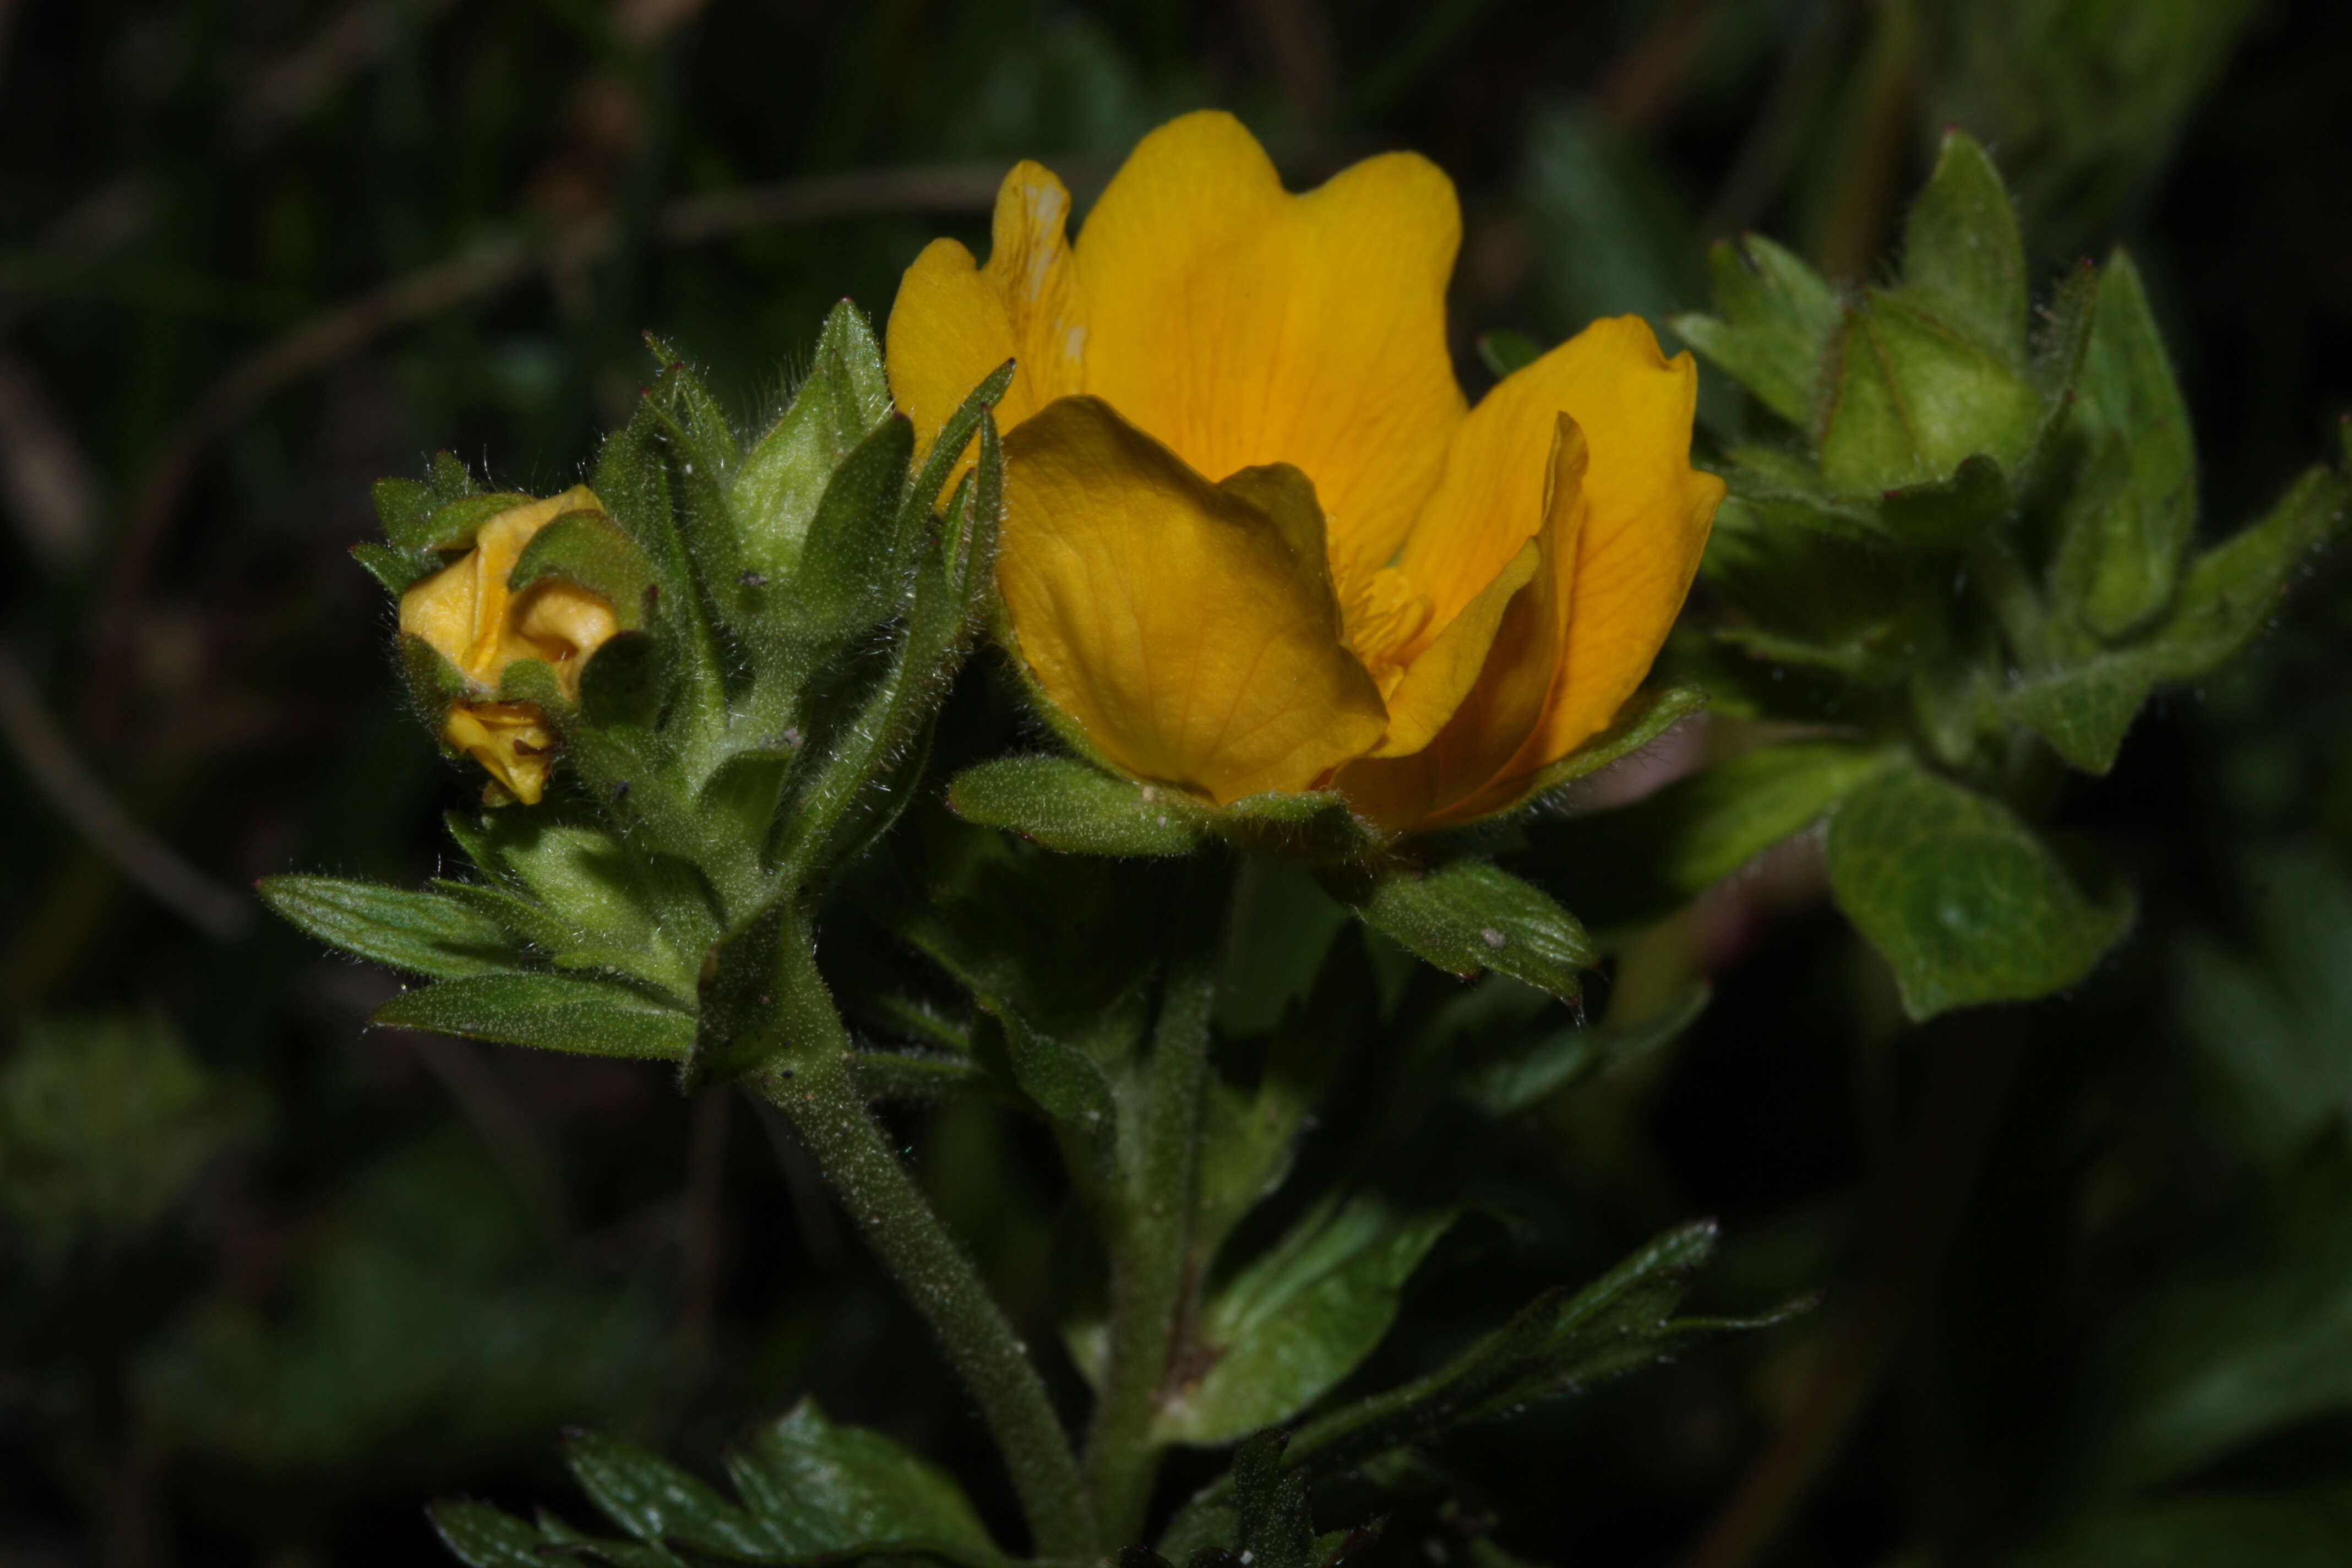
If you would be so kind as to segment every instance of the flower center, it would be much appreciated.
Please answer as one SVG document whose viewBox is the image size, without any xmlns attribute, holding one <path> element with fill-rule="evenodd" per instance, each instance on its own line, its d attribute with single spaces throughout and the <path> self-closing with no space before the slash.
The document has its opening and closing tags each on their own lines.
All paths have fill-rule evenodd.
<svg viewBox="0 0 2352 1568">
<path fill-rule="evenodd" d="M 1415 591 L 1401 571 L 1385 565 L 1369 573 L 1343 570 L 1335 574 L 1340 584 L 1344 641 L 1374 679 L 1384 700 L 1393 693 L 1413 655 L 1420 651 L 1423 637 L 1434 616 L 1433 603 L 1427 595 Z"/>
</svg>

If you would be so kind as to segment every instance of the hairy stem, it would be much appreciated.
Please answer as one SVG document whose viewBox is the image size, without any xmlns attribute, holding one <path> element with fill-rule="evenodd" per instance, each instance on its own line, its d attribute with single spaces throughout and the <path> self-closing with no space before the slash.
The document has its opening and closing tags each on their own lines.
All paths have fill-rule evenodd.
<svg viewBox="0 0 2352 1568">
<path fill-rule="evenodd" d="M 892 1149 L 856 1089 L 846 1031 L 818 972 L 807 931 L 788 921 L 778 946 L 776 1004 L 787 1051 L 779 1065 L 758 1076 L 758 1088 L 788 1118 L 877 1256 L 933 1331 L 950 1363 L 973 1398 L 1006 1464 L 1040 1557 L 1081 1560 L 1094 1556 L 1097 1530 L 1066 1434 L 1021 1339 Z"/>
<path fill-rule="evenodd" d="M 1202 857 L 1188 865 L 1171 962 L 1153 1035 L 1131 1154 L 1122 1161 L 1121 1188 L 1106 1205 L 1111 1268 L 1107 1368 L 1086 1449 L 1086 1474 L 1106 1551 L 1139 1541 L 1161 1452 L 1150 1431 L 1167 1383 L 1194 1279 L 1192 1242 L 1197 1146 L 1219 939 L 1228 879 L 1221 858 Z"/>
</svg>

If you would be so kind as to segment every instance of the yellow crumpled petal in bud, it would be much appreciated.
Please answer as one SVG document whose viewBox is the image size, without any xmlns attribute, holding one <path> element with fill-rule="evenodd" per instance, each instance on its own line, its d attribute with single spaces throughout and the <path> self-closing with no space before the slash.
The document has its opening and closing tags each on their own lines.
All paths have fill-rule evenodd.
<svg viewBox="0 0 2352 1568">
<path fill-rule="evenodd" d="M 618 628 L 613 606 L 604 596 L 562 578 L 545 577 L 514 594 L 508 582 L 528 542 L 555 518 L 572 511 L 604 510 L 593 492 L 580 485 L 556 497 L 512 508 L 484 523 L 467 552 L 405 591 L 399 605 L 399 628 L 426 642 L 467 679 L 473 696 L 451 705 L 444 722 L 443 739 L 454 749 L 474 757 L 516 800 L 534 805 L 543 793 L 559 738 L 545 715 L 531 703 L 498 700 L 497 694 L 509 666 L 520 659 L 545 660 L 565 697 L 577 700 L 581 668 Z"/>
<path fill-rule="evenodd" d="M 1307 194 L 1288 194 L 1259 143 L 1231 115 L 1202 111 L 1165 124 L 1137 145 L 1071 243 L 1068 194 L 1048 170 L 1024 162 L 1001 187 L 986 267 L 952 240 L 935 241 L 904 275 L 885 347 L 895 397 L 927 444 L 971 388 L 1012 356 L 1020 367 L 996 414 L 1006 429 L 1006 506 L 996 570 L 1017 651 L 1039 687 L 1104 762 L 1223 805 L 1252 793 L 1337 787 L 1365 817 L 1400 833 L 1507 811 L 1541 785 L 1548 770 L 1606 728 L 1645 676 L 1691 584 L 1724 485 L 1688 462 L 1697 377 L 1687 353 L 1668 361 L 1640 318 L 1600 321 L 1466 406 L 1447 349 L 1444 297 L 1461 232 L 1452 182 L 1427 160 L 1401 153 L 1365 160 Z"/>
</svg>

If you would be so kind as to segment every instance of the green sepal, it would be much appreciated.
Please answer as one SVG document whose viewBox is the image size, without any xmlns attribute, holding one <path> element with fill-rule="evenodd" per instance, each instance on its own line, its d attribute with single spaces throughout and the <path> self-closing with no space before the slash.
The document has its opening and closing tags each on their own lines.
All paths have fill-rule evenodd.
<svg viewBox="0 0 2352 1568">
<path fill-rule="evenodd" d="M 1706 692 L 1694 686 L 1676 686 L 1636 694 L 1622 706 L 1608 727 L 1569 754 L 1537 773 L 1529 783 L 1519 805 L 1546 792 L 1593 774 L 1652 745 L 1676 725 L 1705 709 L 1708 700 Z"/>
<path fill-rule="evenodd" d="M 405 993 L 377 1009 L 369 1021 L 372 1026 L 415 1029 L 499 1043 L 602 1057 L 683 1061 L 692 1045 L 695 1025 L 692 1016 L 650 999 L 634 987 L 613 982 L 562 975 L 515 973 L 455 978 Z"/>
<path fill-rule="evenodd" d="M 2094 634 L 2113 643 L 2163 612 L 2174 593 L 2198 517 L 2196 455 L 2189 415 L 2137 268 L 2120 249 L 2110 258 L 2100 283 L 2085 359 L 2077 384 L 2072 426 L 2089 448 L 2079 492 L 2068 504 L 2052 583 Z"/>
<path fill-rule="evenodd" d="M 614 636 L 593 651 L 580 671 L 580 712 L 586 724 L 604 727 L 625 725 L 650 729 L 670 696 L 672 672 L 658 638 L 646 631 L 624 631 Z"/>
<path fill-rule="evenodd" d="M 583 510 L 561 514 L 540 530 L 526 544 L 509 577 L 509 589 L 518 594 L 546 577 L 561 578 L 602 596 L 612 605 L 618 626 L 625 632 L 644 628 L 658 579 L 641 546 L 602 511 Z"/>
<path fill-rule="evenodd" d="M 711 478 L 724 482 L 740 457 L 740 443 L 719 405 L 684 357 L 664 340 L 647 331 L 643 341 L 662 368 L 653 391 L 677 431 L 680 455 L 696 465 L 697 478 L 708 468 Z"/>
<path fill-rule="evenodd" d="M 446 896 L 337 878 L 289 874 L 261 879 L 255 890 L 267 905 L 282 918 L 329 946 L 394 968 L 441 980 L 515 969 L 524 959 L 519 944 L 504 926 Z"/>
<path fill-rule="evenodd" d="M 2022 365 L 2026 350 L 2028 283 L 2024 249 L 2018 220 L 1996 167 L 1979 142 L 1961 131 L 1946 131 L 1933 174 L 1908 215 L 1903 246 L 1905 287 L 1927 308 L 1984 351 Z"/>
<path fill-rule="evenodd" d="M 2043 402 L 2018 362 L 1985 348 L 1904 293 L 1874 289 L 1850 308 L 1832 347 L 1829 410 L 1820 439 L 1820 470 L 1830 489 L 1842 494 L 1868 496 L 1948 479 L 1968 458 L 1985 455 L 2013 474 L 2031 452 L 2043 426 Z"/>
<path fill-rule="evenodd" d="M 1197 1325 L 1198 1353 L 1185 1358 L 1204 1370 L 1164 1395 L 1151 1432 L 1155 1441 L 1216 1447 L 1290 1419 L 1338 1384 L 1376 1349 L 1396 1316 L 1404 1286 L 1426 1255 L 1460 1215 L 1456 1208 L 1400 1214 L 1376 1196 L 1321 1204 L 1210 1297 Z"/>
<path fill-rule="evenodd" d="M 1843 305 L 1837 291 L 1795 255 L 1761 236 L 1748 235 L 1739 240 L 1717 242 L 1709 254 L 1717 317 L 1688 314 L 1673 319 L 1673 331 L 1707 360 L 1742 384 L 1767 408 L 1798 428 L 1811 430 L 1817 416 L 1822 385 L 1831 345 L 1843 320 Z"/>
<path fill-rule="evenodd" d="M 733 472 L 730 498 L 740 533 L 743 563 L 772 581 L 787 581 L 797 569 L 805 538 L 835 470 L 887 414 L 889 402 L 880 351 L 862 314 L 845 300 L 830 311 L 815 346 L 811 368 L 785 409 Z"/>
<path fill-rule="evenodd" d="M 820 637 L 845 637 L 874 626 L 892 612 L 904 590 L 903 567 L 908 559 L 901 535 L 901 504 L 914 447 L 913 426 L 903 415 L 889 416 L 834 469 L 810 524 L 793 581 L 797 614 L 795 631 Z"/>
<path fill-rule="evenodd" d="M 411 550 L 446 551 L 469 547 L 482 526 L 508 510 L 535 503 L 540 498 L 518 492 L 496 492 L 484 494 L 469 494 L 442 505 L 423 516 L 404 519 L 398 530 L 387 527 L 388 542 L 396 547 Z"/>
<path fill-rule="evenodd" d="M 496 699 L 500 702 L 530 704 L 560 728 L 568 731 L 575 725 L 578 716 L 577 704 L 563 691 L 551 663 L 541 658 L 514 659 L 501 672 Z"/>
<path fill-rule="evenodd" d="M 936 509 L 960 460 L 968 453 L 983 418 L 989 416 L 1009 388 L 1016 367 L 1010 360 L 980 383 L 941 426 L 906 495 L 900 531 L 911 537 L 915 527 L 928 519 Z"/>
<path fill-rule="evenodd" d="M 1010 831 L 1061 852 L 1109 857 L 1167 857 L 1186 855 L 1202 840 L 1203 804 L 1169 787 L 1145 784 L 1109 773 L 1078 759 L 1051 754 L 995 759 L 964 770 L 950 782 L 946 799 L 950 809 L 969 822 Z"/>
<path fill-rule="evenodd" d="M 439 552 L 428 550 L 364 542 L 351 546 L 349 553 L 396 599 L 416 583 L 440 570 L 445 563 Z"/>
<path fill-rule="evenodd" d="M 1475 347 L 1481 362 L 1498 381 L 1540 360 L 1545 351 L 1540 342 L 1525 333 L 1498 328 L 1483 333 L 1476 340 Z"/>
<path fill-rule="evenodd" d="M 1421 872 L 1389 867 L 1376 872 L 1335 874 L 1328 884 L 1335 896 L 1350 904 L 1363 921 L 1439 969 L 1464 978 L 1488 971 L 1511 976 L 1569 1001 L 1581 994 L 1581 972 L 1597 962 L 1598 953 L 1580 923 L 1543 891 L 1485 861 L 1463 858 Z"/>
<path fill-rule="evenodd" d="M 427 728 L 438 733 L 450 705 L 473 694 L 471 685 L 465 676 L 432 646 L 413 633 L 402 632 L 396 638 L 396 659 L 411 710 Z"/>
<path fill-rule="evenodd" d="M 1927 549 L 1962 547 L 1988 533 L 2011 514 L 2015 505 L 2015 491 L 2008 473 L 1995 459 L 1979 453 L 1966 458 L 1948 479 L 1889 490 L 1878 507 L 1879 526 L 1886 534 L 1906 544 Z"/>
<path fill-rule="evenodd" d="M 1907 1012 L 1920 1021 L 1956 1006 L 2039 998 L 2080 982 L 2134 921 L 2135 903 L 2126 888 L 2088 894 L 2048 847 L 2000 803 L 1917 768 L 1906 766 L 1884 771 L 1845 799 L 1831 820 L 1826 858 L 1837 904 L 1892 966 Z"/>
<path fill-rule="evenodd" d="M 436 453 L 430 462 L 427 480 L 391 478 L 378 480 L 372 490 L 375 509 L 387 537 L 396 539 L 420 530 L 434 510 L 475 493 L 478 490 L 464 464 L 446 450 Z"/>
</svg>

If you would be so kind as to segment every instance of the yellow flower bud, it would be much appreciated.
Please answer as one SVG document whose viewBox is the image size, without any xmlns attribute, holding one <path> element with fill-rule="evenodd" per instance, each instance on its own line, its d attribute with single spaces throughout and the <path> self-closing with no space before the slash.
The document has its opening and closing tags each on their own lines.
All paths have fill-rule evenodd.
<svg viewBox="0 0 2352 1568">
<path fill-rule="evenodd" d="M 509 666 L 522 658 L 545 661 L 565 698 L 577 700 L 581 669 L 592 654 L 618 630 L 614 607 L 604 596 L 561 577 L 543 577 L 516 594 L 508 582 L 529 541 L 556 517 L 573 511 L 604 510 L 585 486 L 501 512 L 482 525 L 470 549 L 439 571 L 412 585 L 400 598 L 399 628 L 422 639 L 467 679 L 470 694 L 449 707 L 442 735 L 451 747 L 475 758 L 515 799 L 534 804 L 542 795 L 559 738 L 546 715 L 531 703 L 499 700 L 498 694 Z"/>
<path fill-rule="evenodd" d="M 1687 353 L 1668 361 L 1639 317 L 1599 321 L 1466 405 L 1447 350 L 1444 293 L 1461 234 L 1458 202 L 1445 174 L 1413 154 L 1375 156 L 1305 195 L 1287 194 L 1262 148 L 1231 116 L 1204 111 L 1148 135 L 1103 193 L 1075 246 L 1065 237 L 1068 194 L 1050 172 L 1024 162 L 1003 184 L 986 267 L 953 240 L 935 241 L 906 272 L 890 320 L 886 356 L 895 397 L 928 442 L 971 387 L 1011 357 L 1020 368 L 995 414 L 1006 431 L 1006 503 L 996 572 L 1018 653 L 1040 689 L 1100 758 L 1135 776 L 1227 804 L 1247 795 L 1333 787 L 1383 828 L 1408 832 L 1507 810 L 1542 784 L 1556 763 L 1604 730 L 1643 680 L 1689 588 L 1724 485 L 1688 462 L 1697 375 Z"/>
</svg>

